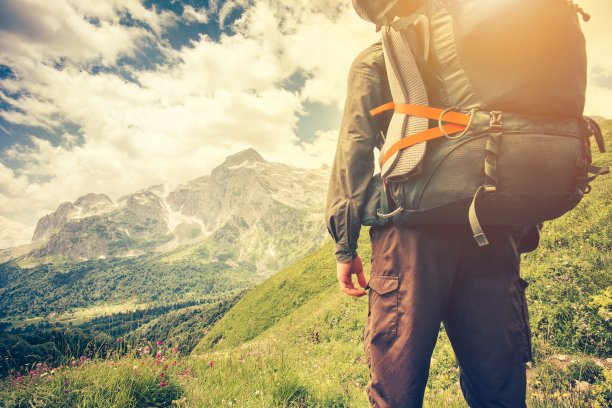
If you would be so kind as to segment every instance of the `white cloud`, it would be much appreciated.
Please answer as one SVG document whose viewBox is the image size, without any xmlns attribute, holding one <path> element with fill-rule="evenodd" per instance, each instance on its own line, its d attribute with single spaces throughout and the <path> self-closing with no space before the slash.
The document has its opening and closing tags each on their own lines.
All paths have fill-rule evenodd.
<svg viewBox="0 0 612 408">
<path fill-rule="evenodd" d="M 129 12 L 132 18 L 148 25 L 156 35 L 160 34 L 166 26 L 173 22 L 172 13 L 158 13 L 148 10 L 139 2 L 135 0 L 118 1 L 68 0 L 47 1 L 43 0 L 6 0 L 1 7 L 5 22 L 0 39 L 0 49 L 4 50 L 0 61 L 8 65 L 23 64 L 28 60 L 51 62 L 69 62 L 81 64 L 93 61 L 106 65 L 113 65 L 121 55 L 133 55 L 145 42 L 155 41 L 155 35 L 143 28 L 134 26 L 128 27 L 120 24 L 120 18 Z"/>
<path fill-rule="evenodd" d="M 26 244 L 30 242 L 34 231 L 34 227 L 25 225 L 14 221 L 0 215 L 0 248 L 4 248 Z"/>
<path fill-rule="evenodd" d="M 591 19 L 587 22 L 580 22 L 585 34 L 586 40 L 589 71 L 590 75 L 587 88 L 587 97 L 585 109 L 585 113 L 591 115 L 600 115 L 605 117 L 612 118 L 612 53 L 609 51 L 612 43 L 612 29 L 608 20 L 612 14 L 612 3 L 608 0 L 587 0 L 582 5 L 585 11 L 591 15 Z M 604 84 L 597 80 L 599 75 L 608 77 L 608 83 Z"/>
<path fill-rule="evenodd" d="M 183 17 L 189 22 L 207 23 L 209 21 L 209 17 L 205 10 L 197 9 L 188 5 L 184 7 Z"/>
</svg>

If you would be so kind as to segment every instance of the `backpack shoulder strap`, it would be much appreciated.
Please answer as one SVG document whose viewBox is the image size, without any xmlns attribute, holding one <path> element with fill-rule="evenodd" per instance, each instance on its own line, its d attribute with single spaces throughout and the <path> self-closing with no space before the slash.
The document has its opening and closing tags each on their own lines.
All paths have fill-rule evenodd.
<svg viewBox="0 0 612 408">
<path fill-rule="evenodd" d="M 422 14 L 415 14 L 395 21 L 390 25 L 382 27 L 381 31 L 386 70 L 393 101 L 396 105 L 403 104 L 410 104 L 428 106 L 428 101 L 426 89 L 410 46 L 409 36 L 414 35 L 415 23 Z M 420 164 L 426 150 L 426 143 L 422 142 L 411 146 L 395 153 L 381 165 L 381 176 L 388 180 L 403 180 L 420 172 Z M 381 153 L 381 157 L 385 156 L 387 150 L 402 138 L 425 131 L 428 127 L 428 122 L 426 118 L 411 116 L 395 111 L 389 125 L 385 141 Z"/>
</svg>

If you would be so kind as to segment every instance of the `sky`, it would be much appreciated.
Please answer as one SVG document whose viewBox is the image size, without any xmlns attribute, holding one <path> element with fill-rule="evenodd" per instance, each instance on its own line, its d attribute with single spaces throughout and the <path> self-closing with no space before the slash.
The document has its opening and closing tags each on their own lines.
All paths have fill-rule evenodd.
<svg viewBox="0 0 612 408">
<path fill-rule="evenodd" d="M 91 192 L 107 194 L 112 200 L 145 187 L 162 183 L 172 186 L 208 174 L 229 155 L 252 146 L 268 160 L 312 169 L 331 162 L 335 149 L 349 66 L 359 51 L 379 38 L 372 26 L 356 17 L 349 0 L 1 0 L 0 5 L 0 249 L 30 242 L 37 220 L 56 209 L 59 204 Z M 593 16 L 584 26 L 589 58 L 589 76 L 586 113 L 612 118 L 612 30 L 609 25 L 612 11 L 611 0 L 580 0 L 580 5 Z"/>
</svg>

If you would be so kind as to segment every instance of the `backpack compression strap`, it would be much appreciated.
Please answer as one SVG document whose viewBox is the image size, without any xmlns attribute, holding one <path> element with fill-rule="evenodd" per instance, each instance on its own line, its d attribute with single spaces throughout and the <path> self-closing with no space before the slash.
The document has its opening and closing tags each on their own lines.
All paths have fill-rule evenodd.
<svg viewBox="0 0 612 408">
<path fill-rule="evenodd" d="M 385 153 L 381 160 L 381 165 L 383 164 L 397 152 L 419 143 L 429 140 L 467 130 L 468 129 L 473 115 L 470 115 L 432 107 L 412 104 L 397 104 L 394 102 L 389 102 L 371 110 L 370 115 L 375 116 L 381 113 L 389 110 L 393 110 L 398 113 L 415 116 L 428 119 L 438 120 L 440 126 L 433 128 L 402 138 L 390 147 Z M 450 122 L 443 125 L 440 122 Z"/>
</svg>

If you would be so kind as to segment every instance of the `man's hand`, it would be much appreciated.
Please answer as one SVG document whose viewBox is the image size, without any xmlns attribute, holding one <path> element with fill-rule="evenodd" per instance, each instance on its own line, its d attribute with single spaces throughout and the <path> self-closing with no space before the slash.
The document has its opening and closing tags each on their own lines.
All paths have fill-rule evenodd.
<svg viewBox="0 0 612 408">
<path fill-rule="evenodd" d="M 357 255 L 352 261 L 345 263 L 337 262 L 337 277 L 341 290 L 346 294 L 350 296 L 359 297 L 366 295 L 367 291 L 355 287 L 352 277 L 353 274 L 357 275 L 358 282 L 361 288 L 365 288 L 367 283 L 363 271 L 362 259 Z"/>
</svg>

